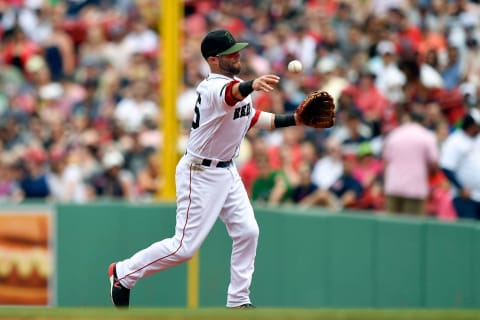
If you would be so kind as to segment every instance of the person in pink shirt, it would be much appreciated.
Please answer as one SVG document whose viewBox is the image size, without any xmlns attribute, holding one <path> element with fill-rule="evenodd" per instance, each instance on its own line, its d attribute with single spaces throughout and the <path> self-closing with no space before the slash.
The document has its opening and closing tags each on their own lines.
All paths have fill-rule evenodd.
<svg viewBox="0 0 480 320">
<path fill-rule="evenodd" d="M 425 214 L 425 203 L 429 193 L 429 186 L 428 181 L 430 168 L 437 166 L 438 160 L 439 152 L 434 133 L 427 129 L 421 124 L 423 117 L 418 114 L 413 113 L 405 115 L 403 123 L 398 127 L 392 130 L 385 139 L 382 156 L 384 161 L 384 187 L 386 198 L 386 211 L 394 213 Z"/>
</svg>

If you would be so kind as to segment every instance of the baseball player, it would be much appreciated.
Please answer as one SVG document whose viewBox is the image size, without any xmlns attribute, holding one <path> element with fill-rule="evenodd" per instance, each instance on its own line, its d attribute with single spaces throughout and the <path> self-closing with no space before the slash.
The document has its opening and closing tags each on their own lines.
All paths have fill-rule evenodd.
<svg viewBox="0 0 480 320">
<path fill-rule="evenodd" d="M 274 114 L 254 109 L 250 94 L 254 91 L 270 92 L 279 81 L 279 77 L 275 75 L 264 75 L 249 81 L 243 81 L 236 76 L 241 70 L 240 51 L 249 44 L 241 42 L 236 42 L 231 33 L 225 30 L 216 30 L 207 34 L 201 44 L 201 53 L 208 63 L 211 73 L 197 87 L 197 97 L 190 135 L 185 154 L 178 163 L 176 169 L 176 197 L 177 205 L 175 233 L 173 237 L 157 242 L 138 252 L 128 259 L 110 264 L 109 271 L 112 303 L 118 307 L 128 307 L 131 288 L 141 279 L 189 260 L 199 248 L 212 228 L 218 217 L 223 221 L 233 242 L 231 258 L 231 275 L 228 291 L 226 306 L 232 308 L 253 308 L 249 295 L 249 289 L 253 274 L 259 229 L 246 191 L 233 160 L 238 155 L 241 142 L 248 130 L 253 127 L 267 129 L 291 126 L 301 123 L 295 114 Z"/>
</svg>

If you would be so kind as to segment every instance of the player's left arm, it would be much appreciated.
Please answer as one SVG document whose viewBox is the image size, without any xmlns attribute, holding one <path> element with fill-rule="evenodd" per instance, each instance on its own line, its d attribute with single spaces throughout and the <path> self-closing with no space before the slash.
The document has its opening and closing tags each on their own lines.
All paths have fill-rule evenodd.
<svg viewBox="0 0 480 320">
<path fill-rule="evenodd" d="M 275 89 L 273 86 L 279 83 L 280 77 L 270 74 L 261 76 L 253 80 L 245 81 L 241 82 L 237 80 L 233 80 L 225 85 L 225 101 L 228 105 L 232 106 L 249 96 L 254 91 L 258 91 L 269 92 Z M 269 130 L 276 128 L 291 126 L 294 126 L 302 123 L 297 118 L 297 114 L 277 114 L 256 110 L 253 116 L 250 124 L 250 128 L 254 127 Z"/>
<path fill-rule="evenodd" d="M 284 127 L 293 126 L 301 124 L 297 121 L 297 117 L 295 113 L 289 114 L 276 114 L 259 110 L 255 110 L 255 113 L 251 121 L 250 128 L 255 128 L 268 130 L 272 130 L 276 128 L 280 128 Z"/>
<path fill-rule="evenodd" d="M 259 126 L 266 129 L 280 128 L 285 127 L 299 125 L 303 125 L 315 128 L 329 128 L 333 126 L 335 121 L 335 105 L 330 94 L 324 91 L 313 91 L 307 95 L 299 105 L 293 114 L 274 114 L 269 115 L 259 114 L 257 121 Z"/>
</svg>

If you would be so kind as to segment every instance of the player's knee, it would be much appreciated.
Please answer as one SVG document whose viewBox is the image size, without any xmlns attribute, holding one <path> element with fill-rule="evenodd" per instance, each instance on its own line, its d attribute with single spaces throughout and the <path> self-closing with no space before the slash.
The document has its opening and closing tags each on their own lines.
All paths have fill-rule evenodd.
<svg viewBox="0 0 480 320">
<path fill-rule="evenodd" d="M 176 255 L 179 260 L 183 262 L 183 261 L 187 261 L 191 259 L 194 255 L 196 251 L 196 250 L 191 249 L 184 247 L 183 247 L 179 249 L 176 254 Z"/>
<path fill-rule="evenodd" d="M 251 224 L 243 230 L 242 231 L 242 237 L 245 239 L 256 241 L 258 239 L 259 235 L 259 228 L 257 224 L 255 223 L 256 224 Z"/>
</svg>

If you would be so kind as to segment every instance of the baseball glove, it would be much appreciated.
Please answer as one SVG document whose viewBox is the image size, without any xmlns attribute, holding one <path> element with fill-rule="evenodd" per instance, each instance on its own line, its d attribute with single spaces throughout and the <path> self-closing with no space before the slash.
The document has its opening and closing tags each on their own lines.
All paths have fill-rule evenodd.
<svg viewBox="0 0 480 320">
<path fill-rule="evenodd" d="M 295 113 L 298 121 L 307 126 L 315 128 L 328 128 L 334 126 L 335 116 L 335 105 L 332 96 L 328 93 L 324 91 L 315 91 L 308 94 L 308 95 L 300 104 L 297 108 Z"/>
</svg>

